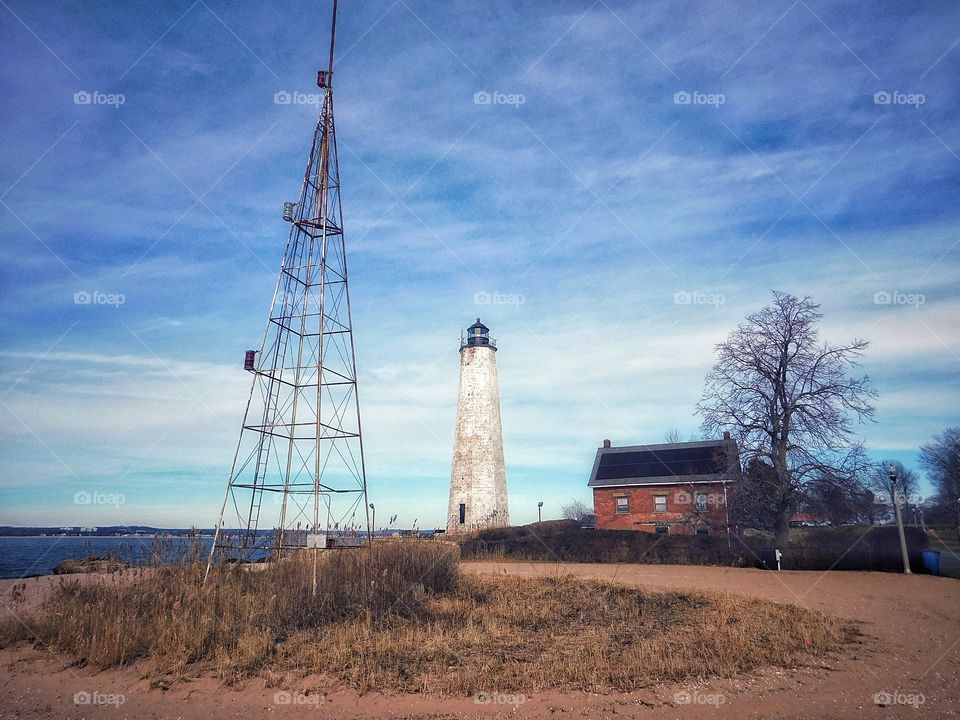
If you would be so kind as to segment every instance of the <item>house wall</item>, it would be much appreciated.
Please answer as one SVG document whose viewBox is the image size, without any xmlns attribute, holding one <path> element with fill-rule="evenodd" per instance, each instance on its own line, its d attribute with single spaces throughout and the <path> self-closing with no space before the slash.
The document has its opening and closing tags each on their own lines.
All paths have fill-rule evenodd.
<svg viewBox="0 0 960 720">
<path fill-rule="evenodd" d="M 690 485 L 657 485 L 638 487 L 606 487 L 593 489 L 596 524 L 597 529 L 624 529 L 654 532 L 657 525 L 668 524 L 670 534 L 694 534 L 696 525 L 709 525 L 712 533 L 726 528 L 726 513 L 723 483 Z M 705 493 L 707 497 L 707 512 L 696 512 L 693 493 Z M 655 495 L 666 495 L 667 501 L 666 511 L 656 511 L 654 499 Z M 626 496 L 628 500 L 628 513 L 617 513 L 617 496 Z"/>
</svg>

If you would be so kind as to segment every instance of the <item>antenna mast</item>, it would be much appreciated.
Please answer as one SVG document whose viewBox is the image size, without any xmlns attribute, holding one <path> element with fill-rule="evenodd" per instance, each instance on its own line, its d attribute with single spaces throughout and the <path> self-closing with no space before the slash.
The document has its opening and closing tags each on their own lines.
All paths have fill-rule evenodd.
<svg viewBox="0 0 960 720">
<path fill-rule="evenodd" d="M 323 91 L 323 102 L 311 145 L 298 203 L 284 205 L 284 219 L 292 223 L 261 348 L 247 351 L 244 366 L 254 377 L 206 572 L 216 560 L 263 561 L 312 549 L 313 558 L 313 590 L 315 594 L 317 557 L 321 549 L 355 545 L 371 537 L 354 342 L 342 214 L 332 88 L 337 0 L 333 0 L 328 70 L 318 72 L 317 83 Z"/>
</svg>

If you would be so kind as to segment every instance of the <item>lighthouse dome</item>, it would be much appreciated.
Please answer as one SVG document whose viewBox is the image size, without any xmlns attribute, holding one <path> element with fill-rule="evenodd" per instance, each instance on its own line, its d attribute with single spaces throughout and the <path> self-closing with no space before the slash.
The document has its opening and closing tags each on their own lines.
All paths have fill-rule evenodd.
<svg viewBox="0 0 960 720">
<path fill-rule="evenodd" d="M 467 328 L 461 335 L 461 350 L 467 347 L 479 347 L 477 346 L 489 347 L 495 351 L 496 349 L 496 341 L 489 337 L 489 328 L 481 322 L 480 318 L 477 318 L 475 323 Z"/>
</svg>

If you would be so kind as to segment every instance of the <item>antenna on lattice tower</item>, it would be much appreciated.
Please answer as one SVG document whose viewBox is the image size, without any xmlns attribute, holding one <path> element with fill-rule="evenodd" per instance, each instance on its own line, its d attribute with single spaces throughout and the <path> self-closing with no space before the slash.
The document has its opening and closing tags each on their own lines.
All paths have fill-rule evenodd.
<svg viewBox="0 0 960 720">
<path fill-rule="evenodd" d="M 313 137 L 298 203 L 284 203 L 283 219 L 292 224 L 260 348 L 246 351 L 243 367 L 252 374 L 252 384 L 204 579 L 216 561 L 266 561 L 310 549 L 313 555 L 313 593 L 317 582 L 317 560 L 320 550 L 356 545 L 372 539 L 369 514 L 354 342 L 342 214 L 332 86 L 337 4 L 334 0 L 328 66 L 318 72 L 317 83 L 323 92 L 322 108 Z"/>
</svg>

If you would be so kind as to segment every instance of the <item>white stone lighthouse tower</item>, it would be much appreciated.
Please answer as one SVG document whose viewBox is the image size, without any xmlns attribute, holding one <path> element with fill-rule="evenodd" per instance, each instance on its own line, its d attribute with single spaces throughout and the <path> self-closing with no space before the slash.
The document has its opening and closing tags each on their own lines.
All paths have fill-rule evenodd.
<svg viewBox="0 0 960 720">
<path fill-rule="evenodd" d="M 489 329 L 478 320 L 461 335 L 459 390 L 447 526 L 448 533 L 468 532 L 484 528 L 509 526 L 509 516 L 496 363 L 496 342 L 489 337 Z"/>
</svg>

